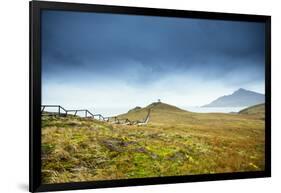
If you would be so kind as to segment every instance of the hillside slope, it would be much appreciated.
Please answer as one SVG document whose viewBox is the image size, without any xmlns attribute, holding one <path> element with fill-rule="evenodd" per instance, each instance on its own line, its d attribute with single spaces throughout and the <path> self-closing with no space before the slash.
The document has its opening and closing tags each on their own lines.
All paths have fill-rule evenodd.
<svg viewBox="0 0 281 193">
<path fill-rule="evenodd" d="M 247 115 L 258 116 L 262 118 L 264 118 L 265 114 L 265 105 L 263 102 L 262 104 L 258 104 L 258 105 L 251 106 L 240 111 L 239 110 L 239 114 Z"/>
<path fill-rule="evenodd" d="M 139 108 L 134 110 L 131 110 L 127 113 L 117 116 L 120 118 L 126 118 L 132 121 L 143 120 L 147 115 L 150 108 L 150 119 L 148 123 L 150 125 L 168 127 L 180 125 L 188 126 L 197 128 L 205 126 L 207 127 L 211 125 L 221 127 L 224 125 L 229 125 L 229 127 L 236 127 L 236 124 L 244 124 L 246 125 L 257 124 L 258 121 L 254 119 L 260 119 L 260 117 L 254 116 L 256 117 L 251 117 L 240 114 L 216 113 L 196 113 L 187 111 L 171 105 L 164 103 L 161 102 L 157 103 L 153 103 L 143 108 Z M 249 120 L 249 118 L 255 120 Z"/>
<path fill-rule="evenodd" d="M 191 113 L 175 108 L 170 112 L 166 111 L 171 107 L 161 104 L 152 107 L 152 117 L 154 121 L 145 126 L 113 124 L 92 119 L 72 116 L 63 117 L 47 116 L 42 116 L 42 183 L 60 183 L 86 181 L 121 179 L 201 174 L 258 171 L 264 171 L 264 121 L 251 118 L 247 115 L 209 114 Z M 179 123 L 174 124 L 173 118 L 179 119 Z M 138 113 L 145 113 L 145 108 Z M 159 122 L 161 117 L 164 124 Z M 133 112 L 129 115 L 135 116 Z"/>
<path fill-rule="evenodd" d="M 135 108 L 131 110 L 127 111 L 129 112 L 118 116 L 120 118 L 127 118 L 132 121 L 141 120 L 142 120 L 147 116 L 149 109 L 150 111 L 150 119 L 150 123 L 158 124 L 156 123 L 163 124 L 167 123 L 172 124 L 177 122 L 181 119 L 185 119 L 187 122 L 190 117 L 189 116 L 191 113 L 175 106 L 160 102 L 155 102 L 143 108 Z"/>
</svg>

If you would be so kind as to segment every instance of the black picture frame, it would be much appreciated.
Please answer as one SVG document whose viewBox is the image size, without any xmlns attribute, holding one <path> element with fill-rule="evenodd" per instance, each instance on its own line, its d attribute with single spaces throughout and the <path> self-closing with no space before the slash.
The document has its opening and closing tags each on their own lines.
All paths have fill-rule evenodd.
<svg viewBox="0 0 281 193">
<path fill-rule="evenodd" d="M 30 1 L 30 12 L 30 95 L 29 100 L 30 112 L 29 116 L 30 128 L 30 140 L 29 144 L 30 156 L 29 169 L 30 167 L 29 188 L 29 192 L 66 190 L 115 187 L 158 184 L 177 183 L 235 179 L 254 178 L 267 177 L 271 177 L 271 17 L 264 15 L 255 15 L 241 14 L 223 13 L 192 11 L 148 8 L 116 6 L 98 5 L 89 4 L 36 1 Z M 41 42 L 40 38 L 41 28 L 41 11 L 46 9 L 51 10 L 73 11 L 88 12 L 95 12 L 125 14 L 140 15 L 173 17 L 188 18 L 198 18 L 222 20 L 244 21 L 255 22 L 264 22 L 265 24 L 265 82 L 265 125 L 266 129 L 265 136 L 265 171 L 249 172 L 225 173 L 219 174 L 208 174 L 184 176 L 159 177 L 135 179 L 113 180 L 86 182 L 81 182 L 54 184 L 41 184 L 41 120 Z"/>
</svg>

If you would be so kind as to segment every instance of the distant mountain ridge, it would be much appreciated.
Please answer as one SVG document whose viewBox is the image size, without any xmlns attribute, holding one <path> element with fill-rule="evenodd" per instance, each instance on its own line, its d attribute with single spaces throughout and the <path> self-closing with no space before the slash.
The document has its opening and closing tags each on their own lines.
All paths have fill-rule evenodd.
<svg viewBox="0 0 281 193">
<path fill-rule="evenodd" d="M 248 90 L 241 88 L 232 93 L 233 94 L 223 96 L 218 98 L 212 102 L 208 104 L 203 106 L 204 107 L 235 107 L 248 106 L 252 106 L 258 104 L 264 103 L 265 99 L 265 95 L 263 94 Z"/>
</svg>

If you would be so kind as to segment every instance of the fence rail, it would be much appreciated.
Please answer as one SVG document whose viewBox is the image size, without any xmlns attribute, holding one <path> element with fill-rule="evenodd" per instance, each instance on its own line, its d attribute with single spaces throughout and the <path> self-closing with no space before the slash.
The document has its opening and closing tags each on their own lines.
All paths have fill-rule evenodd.
<svg viewBox="0 0 281 193">
<path fill-rule="evenodd" d="M 78 109 L 72 110 L 74 109 L 68 110 L 63 107 L 59 105 L 41 105 L 41 112 L 42 116 L 61 116 L 65 117 L 69 115 L 72 115 L 77 116 L 77 113 L 81 112 L 85 115 L 79 117 L 90 118 L 91 118 L 102 121 L 111 122 L 117 124 L 126 124 L 130 125 L 135 124 L 137 123 L 135 121 L 131 121 L 128 119 L 121 119 L 115 116 L 116 117 L 104 117 L 103 115 L 99 114 L 94 114 L 89 111 L 90 110 L 84 109 Z M 46 111 L 46 108 L 54 108 L 57 110 L 54 112 Z M 73 113 L 75 114 L 70 114 Z"/>
</svg>

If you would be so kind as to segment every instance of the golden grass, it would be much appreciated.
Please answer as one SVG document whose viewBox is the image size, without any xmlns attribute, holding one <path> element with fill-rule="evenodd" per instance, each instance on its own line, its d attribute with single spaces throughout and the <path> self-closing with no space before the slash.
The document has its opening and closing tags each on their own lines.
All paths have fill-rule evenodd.
<svg viewBox="0 0 281 193">
<path fill-rule="evenodd" d="M 151 109 L 151 121 L 147 126 L 120 125 L 101 122 L 95 120 L 76 117 L 42 117 L 42 175 L 43 183 L 53 183 L 87 181 L 121 179 L 166 176 L 233 172 L 254 171 L 264 170 L 264 120 L 246 115 L 237 115 L 217 113 L 206 114 L 189 112 L 178 110 L 169 111 L 164 109 Z M 131 119 L 145 116 L 145 111 L 124 115 Z"/>
<path fill-rule="evenodd" d="M 250 116 L 262 119 L 266 118 L 265 117 L 265 104 L 263 103 L 264 104 L 260 104 L 249 107 L 240 111 L 239 114 L 247 115 Z"/>
</svg>

